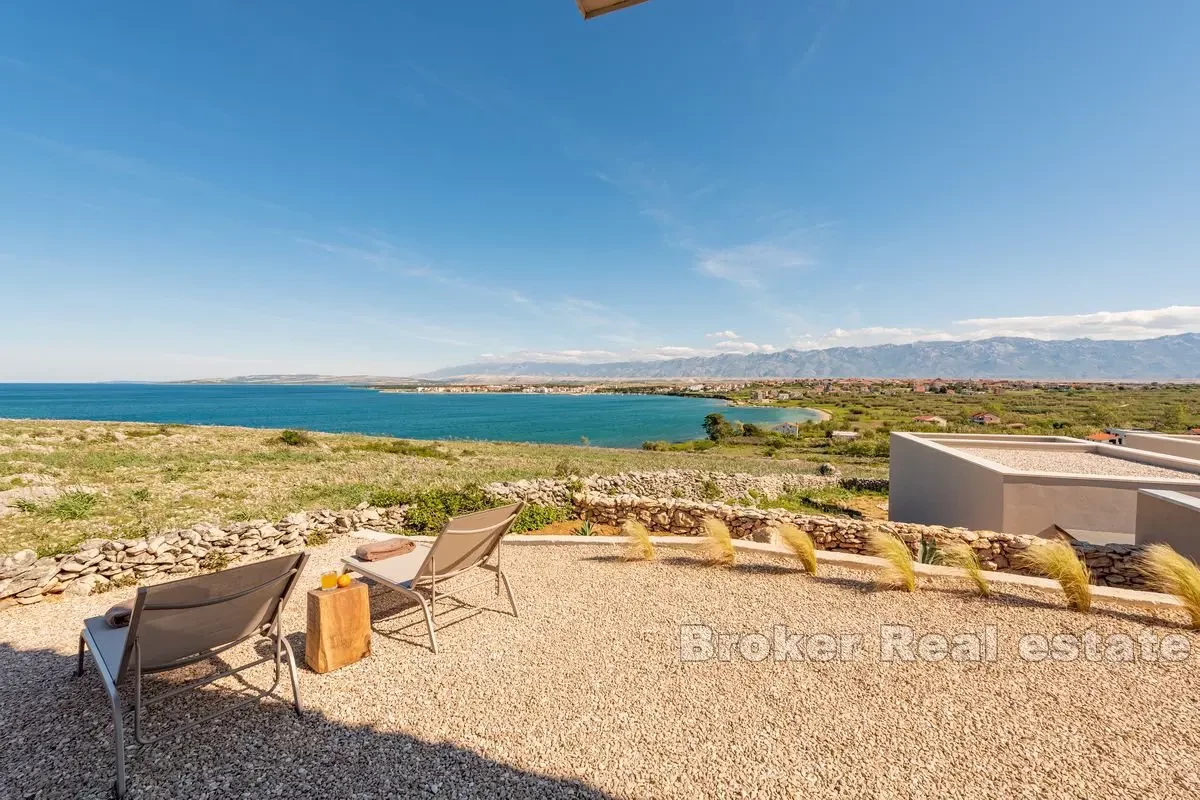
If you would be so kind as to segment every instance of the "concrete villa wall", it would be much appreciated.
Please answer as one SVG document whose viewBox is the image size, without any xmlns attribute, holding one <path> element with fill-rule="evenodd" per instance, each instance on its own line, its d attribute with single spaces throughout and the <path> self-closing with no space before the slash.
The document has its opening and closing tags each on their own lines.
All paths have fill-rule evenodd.
<svg viewBox="0 0 1200 800">
<path fill-rule="evenodd" d="M 1186 435 L 1172 435 L 1137 432 L 1123 432 L 1122 437 L 1123 446 L 1135 449 L 1195 460 L 1200 460 L 1200 436 Z"/>
<path fill-rule="evenodd" d="M 890 442 L 890 465 L 889 518 L 897 521 L 962 527 L 981 530 L 1003 530 L 1004 518 L 1003 476 L 977 462 L 949 457 L 939 449 L 931 448 L 921 439 L 893 433 Z"/>
<path fill-rule="evenodd" d="M 1036 535 L 1053 525 L 1073 530 L 1135 535 L 1139 488 L 1172 490 L 1200 497 L 1200 462 L 1167 455 L 1061 437 L 1043 437 L 892 433 L 891 446 L 889 517 L 896 521 L 997 530 L 1013 534 Z M 1196 473 L 1195 479 L 1073 474 L 1019 471 L 960 451 L 954 445 L 976 448 L 1089 453 Z"/>
<path fill-rule="evenodd" d="M 1141 546 L 1153 543 L 1167 543 L 1178 552 L 1196 561 L 1200 561 L 1200 498 L 1169 491 L 1143 490 L 1138 493 L 1136 532 L 1136 543 Z"/>
</svg>

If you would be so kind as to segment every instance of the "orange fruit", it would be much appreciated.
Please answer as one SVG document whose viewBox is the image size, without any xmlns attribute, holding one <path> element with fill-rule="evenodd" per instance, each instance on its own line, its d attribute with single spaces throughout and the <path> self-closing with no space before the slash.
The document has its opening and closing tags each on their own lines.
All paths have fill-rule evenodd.
<svg viewBox="0 0 1200 800">
<path fill-rule="evenodd" d="M 349 586 L 352 580 L 350 575 L 346 574 L 340 574 L 337 579 L 337 585 L 343 588 Z"/>
</svg>

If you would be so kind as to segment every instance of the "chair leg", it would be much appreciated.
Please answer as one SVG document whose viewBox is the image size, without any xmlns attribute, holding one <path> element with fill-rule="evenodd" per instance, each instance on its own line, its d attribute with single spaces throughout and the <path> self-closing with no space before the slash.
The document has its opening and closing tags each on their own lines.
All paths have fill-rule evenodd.
<svg viewBox="0 0 1200 800">
<path fill-rule="evenodd" d="M 117 800 L 121 800 L 125 797 L 126 791 L 125 758 L 126 754 L 123 727 L 123 718 L 120 700 L 115 693 L 112 697 L 112 707 L 114 723 L 114 737 L 116 760 L 116 772 L 115 793 Z"/>
<path fill-rule="evenodd" d="M 506 576 L 502 573 L 498 573 L 503 583 L 513 610 L 513 616 L 519 618 L 519 614 L 518 609 L 512 588 Z"/>
<path fill-rule="evenodd" d="M 85 641 L 81 633 L 79 640 L 76 675 L 77 677 L 82 676 L 84 668 L 84 663 Z"/>
<path fill-rule="evenodd" d="M 298 673 L 294 656 L 290 643 L 284 637 L 279 637 L 279 640 L 287 657 L 290 678 L 293 692 L 295 709 L 297 716 L 302 716 L 302 706 L 299 688 Z"/>
<path fill-rule="evenodd" d="M 438 647 L 435 632 L 434 622 L 429 605 L 422 599 L 420 602 L 424 614 L 431 643 L 432 650 L 435 655 L 438 653 Z"/>
</svg>

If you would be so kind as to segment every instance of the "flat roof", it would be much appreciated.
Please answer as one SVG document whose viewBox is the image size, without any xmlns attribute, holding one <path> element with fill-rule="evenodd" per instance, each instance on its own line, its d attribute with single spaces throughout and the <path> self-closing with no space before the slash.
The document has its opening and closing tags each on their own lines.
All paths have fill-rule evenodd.
<svg viewBox="0 0 1200 800">
<path fill-rule="evenodd" d="M 978 459 L 989 461 L 1023 472 L 1037 472 L 1073 475 L 1090 475 L 1112 477 L 1130 477 L 1184 479 L 1197 479 L 1197 473 L 1125 459 L 1079 449 L 1030 449 L 995 447 L 974 447 L 957 443 L 950 446 L 955 450 Z"/>
</svg>

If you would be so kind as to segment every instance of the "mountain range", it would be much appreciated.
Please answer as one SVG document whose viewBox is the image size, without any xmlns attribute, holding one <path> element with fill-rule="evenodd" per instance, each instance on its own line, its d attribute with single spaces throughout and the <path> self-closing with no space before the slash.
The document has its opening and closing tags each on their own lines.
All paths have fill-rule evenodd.
<svg viewBox="0 0 1200 800">
<path fill-rule="evenodd" d="M 1143 340 L 1039 340 L 1026 338 L 1000 337 L 969 341 L 935 342 L 785 351 L 744 355 L 729 354 L 650 361 L 632 361 L 589 364 L 533 361 L 515 362 L 485 362 L 445 368 L 418 376 L 425 380 L 462 381 L 474 380 L 569 379 L 790 378 L 917 377 L 1075 380 L 1200 380 L 1200 333 L 1189 333 Z"/>
</svg>

